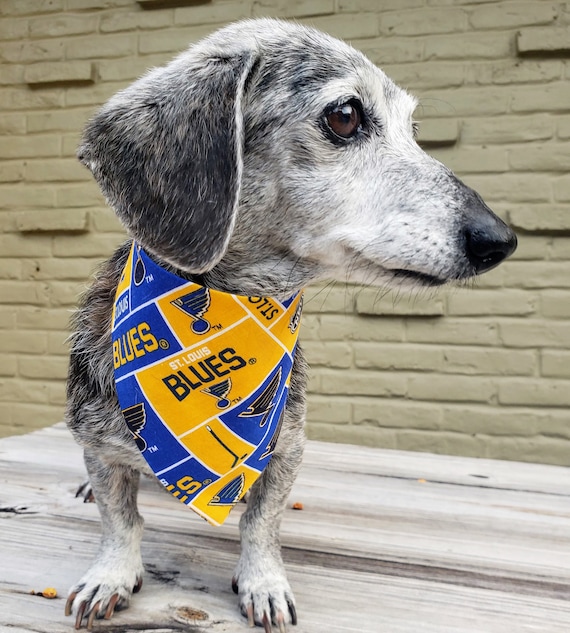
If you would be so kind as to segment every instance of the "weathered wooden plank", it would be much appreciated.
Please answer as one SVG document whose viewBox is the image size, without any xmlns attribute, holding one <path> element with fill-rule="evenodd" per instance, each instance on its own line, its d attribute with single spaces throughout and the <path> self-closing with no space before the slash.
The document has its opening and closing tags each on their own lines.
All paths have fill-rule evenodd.
<svg viewBox="0 0 570 633">
<path fill-rule="evenodd" d="M 300 621 L 295 633 L 363 632 L 490 633 L 510 631 L 559 633 L 570 628 L 570 521 L 568 471 L 562 468 L 405 453 L 309 442 L 304 467 L 290 499 L 305 504 L 302 513 L 288 509 L 283 524 L 284 557 L 297 598 Z M 63 597 L 50 601 L 28 593 L 54 585 L 62 596 L 84 571 L 97 548 L 99 528 L 97 508 L 74 497 L 74 490 L 83 477 L 81 454 L 61 425 L 26 436 L 0 440 L 0 631 L 56 633 L 70 632 L 73 622 L 63 616 Z M 238 611 L 228 582 L 238 554 L 237 525 L 242 508 L 238 506 L 224 527 L 213 529 L 149 481 L 141 486 L 140 506 L 147 523 L 142 551 L 147 569 L 144 588 L 133 600 L 132 608 L 116 615 L 110 623 L 99 623 L 104 631 L 153 631 L 236 632 L 248 630 Z M 206 621 L 186 617 L 201 611 L 209 615 Z"/>
</svg>

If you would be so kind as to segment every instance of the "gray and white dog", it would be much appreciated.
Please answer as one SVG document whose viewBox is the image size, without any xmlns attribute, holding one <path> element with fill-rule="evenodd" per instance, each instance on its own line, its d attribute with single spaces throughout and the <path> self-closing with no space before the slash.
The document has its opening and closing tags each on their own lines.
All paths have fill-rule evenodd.
<svg viewBox="0 0 570 633">
<path fill-rule="evenodd" d="M 516 249 L 516 236 L 483 202 L 479 196 L 416 144 L 413 113 L 418 103 L 357 50 L 316 30 L 277 20 L 261 19 L 232 24 L 193 46 L 164 67 L 155 69 L 111 99 L 88 124 L 77 156 L 90 170 L 131 236 L 163 267 L 210 288 L 242 295 L 285 297 L 318 280 L 335 279 L 385 286 L 433 287 L 471 277 L 494 267 Z M 139 474 L 150 472 L 121 416 L 114 385 L 110 324 L 115 291 L 130 248 L 127 242 L 102 266 L 75 316 L 68 387 L 67 424 L 84 451 L 86 466 L 102 519 L 102 540 L 96 560 L 70 592 L 65 612 L 76 614 L 76 628 L 91 627 L 95 618 L 110 618 L 142 584 L 143 568 L 140 550 L 143 522 L 136 505 Z M 296 354 L 283 427 L 271 462 L 252 488 L 240 525 L 241 553 L 232 582 L 243 614 L 267 631 L 296 623 L 295 602 L 280 555 L 279 526 L 285 504 L 301 462 L 304 440 L 306 365 L 300 348 Z"/>
</svg>

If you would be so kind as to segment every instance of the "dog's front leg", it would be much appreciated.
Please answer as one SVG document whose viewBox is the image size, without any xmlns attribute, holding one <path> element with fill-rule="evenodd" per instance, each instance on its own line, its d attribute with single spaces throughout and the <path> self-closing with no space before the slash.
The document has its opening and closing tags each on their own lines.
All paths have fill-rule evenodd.
<svg viewBox="0 0 570 633">
<path fill-rule="evenodd" d="M 306 363 L 299 348 L 295 358 L 282 430 L 273 456 L 262 475 L 250 490 L 247 510 L 240 519 L 241 553 L 232 583 L 234 591 L 239 594 L 240 609 L 251 625 L 256 624 L 264 626 L 266 632 L 271 631 L 271 622 L 279 627 L 280 632 L 285 632 L 288 621 L 296 625 L 296 614 L 294 597 L 287 579 L 280 551 L 279 528 L 287 500 L 301 464 L 304 442 Z"/>
<path fill-rule="evenodd" d="M 85 462 L 93 491 L 102 520 L 102 535 L 99 550 L 93 564 L 83 577 L 70 590 L 65 610 L 66 614 L 76 613 L 75 629 L 80 628 L 84 618 L 87 618 L 87 628 L 90 629 L 95 618 L 110 618 L 114 611 L 127 606 L 132 593 L 138 591 L 142 583 L 143 568 L 140 547 L 143 530 L 143 519 L 138 513 L 136 504 L 140 473 L 128 466 L 117 463 L 110 464 L 101 460 L 91 449 L 85 449 Z"/>
</svg>

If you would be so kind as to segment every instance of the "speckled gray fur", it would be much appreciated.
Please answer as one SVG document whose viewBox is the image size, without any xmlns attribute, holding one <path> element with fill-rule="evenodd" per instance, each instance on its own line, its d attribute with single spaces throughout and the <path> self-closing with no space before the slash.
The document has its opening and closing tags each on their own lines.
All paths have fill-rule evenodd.
<svg viewBox="0 0 570 633">
<path fill-rule="evenodd" d="M 417 103 L 358 51 L 315 30 L 276 20 L 252 20 L 231 25 L 190 48 L 165 67 L 154 70 L 111 99 L 88 124 L 78 153 L 131 235 L 163 265 L 183 276 L 213 288 L 243 294 L 285 297 L 317 280 L 335 279 L 384 285 L 438 285 L 482 272 L 469 249 L 474 235 L 513 244 L 514 237 L 477 196 L 441 164 L 424 153 L 415 142 L 411 117 Z M 102 518 L 103 541 L 94 564 L 70 591 L 67 610 L 76 614 L 78 627 L 127 604 L 134 587 L 140 585 L 143 569 L 139 548 L 143 522 L 135 507 L 139 473 L 150 473 L 121 416 L 114 388 L 110 335 L 111 311 L 118 280 L 128 252 L 128 241 L 102 266 L 75 315 L 68 389 L 67 423 L 77 441 L 84 447 L 87 469 Z M 242 613 L 269 630 L 271 623 L 281 630 L 296 619 L 293 594 L 286 578 L 279 547 L 279 526 L 283 509 L 301 462 L 304 438 L 306 364 L 300 349 L 296 357 L 283 428 L 273 459 L 251 491 L 240 526 L 242 551 L 234 577 Z M 332 142 L 324 121 L 328 107 L 352 100 L 361 102 L 365 123 L 354 139 Z"/>
</svg>

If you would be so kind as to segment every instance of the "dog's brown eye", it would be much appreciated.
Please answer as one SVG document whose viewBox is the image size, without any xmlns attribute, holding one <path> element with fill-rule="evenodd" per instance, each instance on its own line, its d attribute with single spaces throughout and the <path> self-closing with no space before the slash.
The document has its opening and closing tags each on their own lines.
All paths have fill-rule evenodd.
<svg viewBox="0 0 570 633">
<path fill-rule="evenodd" d="M 334 108 L 327 114 L 326 119 L 328 125 L 334 134 L 341 138 L 346 139 L 353 137 L 361 127 L 362 119 L 360 111 L 355 104 L 349 103 L 345 103 Z"/>
</svg>

